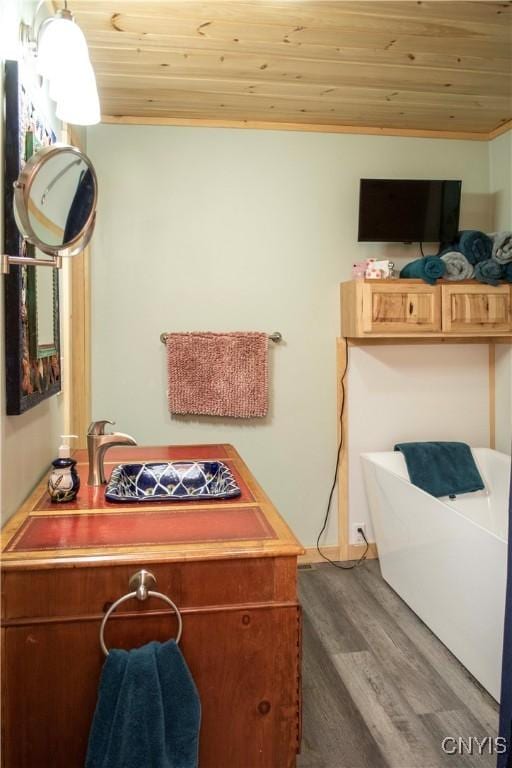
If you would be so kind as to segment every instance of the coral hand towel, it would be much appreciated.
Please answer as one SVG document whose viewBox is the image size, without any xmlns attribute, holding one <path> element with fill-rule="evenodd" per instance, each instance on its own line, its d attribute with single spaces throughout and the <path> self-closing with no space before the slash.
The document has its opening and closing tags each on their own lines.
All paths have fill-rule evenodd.
<svg viewBox="0 0 512 768">
<path fill-rule="evenodd" d="M 171 413 L 238 417 L 239 418 L 264 417 L 268 409 L 268 336 L 260 332 L 209 333 L 168 333 L 166 340 L 168 363 L 168 393 L 169 409 Z"/>
</svg>

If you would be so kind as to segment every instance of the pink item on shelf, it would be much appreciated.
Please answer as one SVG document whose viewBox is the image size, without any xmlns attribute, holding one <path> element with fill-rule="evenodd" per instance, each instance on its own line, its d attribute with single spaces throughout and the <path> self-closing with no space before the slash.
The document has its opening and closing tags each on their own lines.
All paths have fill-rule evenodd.
<svg viewBox="0 0 512 768">
<path fill-rule="evenodd" d="M 394 264 L 388 260 L 373 260 L 373 263 L 370 264 L 366 272 L 366 278 L 375 278 L 380 279 L 393 277 Z"/>
<path fill-rule="evenodd" d="M 353 265 L 352 274 L 353 279 L 365 279 L 367 271 L 371 266 L 375 259 L 367 259 L 357 263 Z"/>
<path fill-rule="evenodd" d="M 385 276 L 383 270 L 373 265 L 367 269 L 365 275 L 366 279 L 381 279 Z"/>
<path fill-rule="evenodd" d="M 200 332 L 196 333 L 167 333 L 166 340 L 168 363 L 168 402 L 170 412 L 174 414 L 187 414 L 225 416 L 243 418 L 264 417 L 268 410 L 268 337 L 266 333 L 251 332 L 217 333 Z"/>
</svg>

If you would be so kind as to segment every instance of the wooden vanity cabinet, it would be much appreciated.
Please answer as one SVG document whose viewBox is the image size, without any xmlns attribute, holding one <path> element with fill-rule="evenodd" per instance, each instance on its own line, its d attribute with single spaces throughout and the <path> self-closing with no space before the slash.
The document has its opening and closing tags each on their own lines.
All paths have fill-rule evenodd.
<svg viewBox="0 0 512 768">
<path fill-rule="evenodd" d="M 354 280 L 341 284 L 342 336 L 353 340 L 388 338 L 404 339 L 425 338 L 439 339 L 481 337 L 510 337 L 512 333 L 512 321 L 511 286 L 505 283 L 495 287 L 472 281 L 439 281 L 433 287 L 422 281 L 401 279 L 378 280 Z"/>
<path fill-rule="evenodd" d="M 157 580 L 156 590 L 169 596 L 178 605 L 184 623 L 180 646 L 201 694 L 200 768 L 293 768 L 300 743 L 301 697 L 301 615 L 296 586 L 297 558 L 301 548 L 239 459 L 233 459 L 230 466 L 242 476 L 255 502 L 245 502 L 244 511 L 256 503 L 275 534 L 259 541 L 187 542 L 158 550 L 151 546 L 100 554 L 83 550 L 24 554 L 11 548 L 27 518 L 8 524 L 4 537 L 4 561 L 2 571 L 2 737 L 3 768 L 83 768 L 88 738 L 104 657 L 99 644 L 100 620 L 111 603 L 128 591 L 129 576 L 144 567 L 153 572 Z M 177 622 L 165 603 L 154 598 L 141 602 L 129 600 L 113 613 L 105 628 L 106 646 L 131 649 L 151 640 L 165 641 L 176 634 Z M 42 514 L 30 500 L 28 522 Z M 75 526 L 90 515 L 77 511 Z M 63 516 L 56 514 L 50 523 L 55 527 Z M 236 520 L 237 505 L 228 508 Z"/>
</svg>

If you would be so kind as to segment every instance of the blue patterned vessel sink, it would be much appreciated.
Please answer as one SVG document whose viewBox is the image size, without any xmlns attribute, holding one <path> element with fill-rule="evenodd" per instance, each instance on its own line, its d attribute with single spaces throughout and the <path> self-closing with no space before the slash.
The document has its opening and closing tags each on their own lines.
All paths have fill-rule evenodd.
<svg viewBox="0 0 512 768">
<path fill-rule="evenodd" d="M 114 469 L 104 495 L 109 501 L 120 502 L 178 501 L 189 501 L 205 499 L 224 499 L 239 496 L 241 492 L 228 466 L 218 461 L 178 461 L 169 463 L 158 462 L 135 464 L 121 464 Z"/>
</svg>

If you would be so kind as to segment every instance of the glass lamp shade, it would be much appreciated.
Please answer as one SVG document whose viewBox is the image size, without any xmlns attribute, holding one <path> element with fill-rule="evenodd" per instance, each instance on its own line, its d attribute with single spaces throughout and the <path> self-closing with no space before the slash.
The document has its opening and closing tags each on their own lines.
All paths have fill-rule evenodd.
<svg viewBox="0 0 512 768">
<path fill-rule="evenodd" d="M 37 62 L 36 67 L 38 74 L 51 81 L 61 71 L 66 69 L 69 61 L 88 60 L 88 47 L 83 32 L 73 20 L 65 18 L 53 17 L 44 24 L 39 32 Z"/>
<path fill-rule="evenodd" d="M 57 69 L 55 68 L 52 76 L 49 80 L 49 95 L 52 100 L 57 102 L 61 101 L 76 88 L 80 88 L 83 80 L 94 76 L 87 50 L 78 50 L 70 53 Z"/>
<path fill-rule="evenodd" d="M 73 79 L 66 78 L 62 80 L 58 95 L 56 113 L 57 118 L 68 123 L 78 125 L 92 125 L 100 122 L 101 116 L 100 105 L 94 72 L 89 62 L 87 67 Z"/>
<path fill-rule="evenodd" d="M 62 101 L 68 94 L 73 92 L 74 88 L 80 88 L 82 81 L 90 76 L 91 63 L 87 54 L 85 56 L 81 53 L 75 54 L 74 52 L 59 69 L 55 71 L 49 82 L 49 87 L 48 91 L 50 98 L 54 101 Z M 94 72 L 92 76 L 94 79 Z"/>
<path fill-rule="evenodd" d="M 80 27 L 70 18 L 55 16 L 44 23 L 40 31 L 38 41 L 37 72 L 49 81 L 49 97 L 57 103 L 56 117 L 66 122 L 78 125 L 90 125 L 100 122 L 100 107 L 95 77 L 89 57 L 86 39 Z"/>
</svg>

